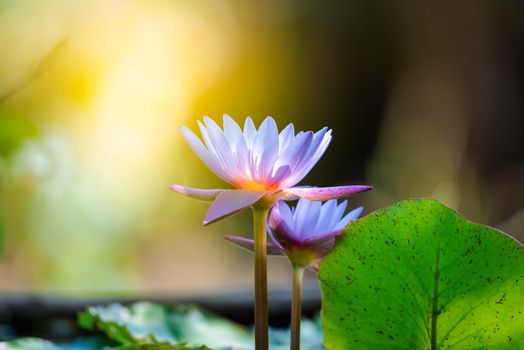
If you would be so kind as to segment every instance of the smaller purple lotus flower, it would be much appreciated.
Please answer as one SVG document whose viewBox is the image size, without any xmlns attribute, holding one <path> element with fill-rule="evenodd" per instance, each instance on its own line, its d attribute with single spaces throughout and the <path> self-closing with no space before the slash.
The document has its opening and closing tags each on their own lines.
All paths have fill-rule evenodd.
<svg viewBox="0 0 524 350">
<path fill-rule="evenodd" d="M 272 240 L 267 245 L 268 255 L 286 255 L 293 266 L 316 268 L 318 262 L 334 247 L 336 238 L 350 222 L 357 219 L 363 211 L 363 206 L 355 209 L 344 215 L 347 205 L 347 200 L 337 204 L 337 199 L 329 200 L 324 203 L 304 199 L 300 199 L 295 207 L 291 208 L 283 201 L 279 201 L 271 208 L 268 221 L 268 233 Z M 253 251 L 254 240 L 236 236 L 225 236 L 226 239 L 244 248 Z"/>
<path fill-rule="evenodd" d="M 364 209 L 360 207 L 343 216 L 347 205 L 347 200 L 338 204 L 336 199 L 328 200 L 323 204 L 318 201 L 312 201 L 305 199 L 300 199 L 295 208 L 290 208 L 284 201 L 280 201 L 270 208 L 267 230 L 273 242 L 267 242 L 267 252 L 271 255 L 287 255 L 293 269 L 292 290 L 291 325 L 291 331 L 290 350 L 300 350 L 300 328 L 301 316 L 303 272 L 306 267 L 318 270 L 318 264 L 328 252 L 334 248 L 336 238 L 352 220 L 356 220 Z M 249 250 L 254 250 L 254 241 L 249 239 L 235 236 L 225 236 L 228 240 Z"/>
</svg>

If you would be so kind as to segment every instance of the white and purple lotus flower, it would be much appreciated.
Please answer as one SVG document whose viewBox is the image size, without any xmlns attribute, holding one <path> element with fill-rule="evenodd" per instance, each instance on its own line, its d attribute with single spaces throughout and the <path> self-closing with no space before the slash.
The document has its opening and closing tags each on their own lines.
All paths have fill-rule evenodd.
<svg viewBox="0 0 524 350">
<path fill-rule="evenodd" d="M 321 259 L 334 248 L 336 237 L 341 234 L 350 221 L 356 220 L 363 211 L 363 207 L 357 208 L 344 215 L 347 205 L 347 201 L 342 201 L 339 205 L 336 199 L 330 200 L 324 203 L 300 199 L 295 207 L 289 207 L 286 202 L 280 201 L 271 208 L 268 223 L 268 233 L 272 241 L 267 243 L 268 255 L 286 255 L 293 266 L 304 267 L 309 267 L 316 270 Z M 236 236 L 225 236 L 226 239 L 253 252 L 254 241 L 247 238 Z"/>
<path fill-rule="evenodd" d="M 203 142 L 185 126 L 181 128 L 182 134 L 198 156 L 215 174 L 234 187 L 234 189 L 198 189 L 176 185 L 169 187 L 174 191 L 200 200 L 213 201 L 203 221 L 204 225 L 210 224 L 248 207 L 253 208 L 254 240 L 247 243 L 254 248 L 255 324 L 255 350 L 268 350 L 267 251 L 285 253 L 289 258 L 294 268 L 291 339 L 291 349 L 298 350 L 300 341 L 300 320 L 301 284 L 303 268 L 322 258 L 334 246 L 335 238 L 352 218 L 356 218 L 361 212 L 354 211 L 342 217 L 347 203 L 337 205 L 336 199 L 348 197 L 354 194 L 370 190 L 371 186 L 344 186 L 320 188 L 314 187 L 295 187 L 308 173 L 324 153 L 331 140 L 331 130 L 324 128 L 315 133 L 311 131 L 295 133 L 293 124 L 289 124 L 279 133 L 276 123 L 271 117 L 267 117 L 257 130 L 250 117 L 246 118 L 243 130 L 229 116 L 224 115 L 222 128 L 209 118 L 204 117 L 204 124 L 198 122 Z M 268 245 L 266 231 L 268 214 L 270 210 L 269 227 L 273 242 Z M 297 209 L 291 209 L 281 200 L 298 200 Z M 236 237 L 229 239 L 245 246 L 246 241 Z M 325 205 L 311 201 L 327 201 Z"/>
<path fill-rule="evenodd" d="M 342 186 L 321 188 L 313 187 L 293 187 L 303 179 L 322 156 L 331 140 L 331 130 L 324 128 L 316 132 L 308 131 L 295 133 L 293 123 L 286 126 L 280 133 L 273 118 L 267 117 L 257 131 L 251 118 L 246 119 L 243 130 L 239 126 L 230 116 L 223 115 L 223 130 L 210 118 L 204 117 L 204 124 L 198 122 L 204 143 L 186 127 L 181 127 L 181 132 L 191 147 L 200 158 L 215 174 L 234 187 L 236 189 L 198 189 L 176 185 L 170 187 L 173 191 L 198 199 L 213 202 L 204 219 L 204 225 L 217 221 L 254 204 L 259 201 L 267 201 L 273 203 L 279 200 L 296 200 L 300 198 L 319 201 L 347 197 L 357 193 L 371 190 L 371 186 Z"/>
</svg>

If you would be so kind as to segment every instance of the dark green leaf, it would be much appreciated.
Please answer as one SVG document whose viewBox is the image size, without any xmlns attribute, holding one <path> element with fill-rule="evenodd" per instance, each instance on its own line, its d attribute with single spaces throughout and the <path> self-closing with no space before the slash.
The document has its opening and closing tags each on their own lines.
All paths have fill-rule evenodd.
<svg viewBox="0 0 524 350">
<path fill-rule="evenodd" d="M 333 252 L 326 257 L 320 268 L 320 277 L 323 294 L 323 315 L 325 343 L 329 349 L 511 349 L 524 348 L 524 248 L 512 238 L 494 229 L 469 222 L 452 210 L 433 200 L 408 200 L 370 215 L 351 224 L 342 236 Z"/>
</svg>

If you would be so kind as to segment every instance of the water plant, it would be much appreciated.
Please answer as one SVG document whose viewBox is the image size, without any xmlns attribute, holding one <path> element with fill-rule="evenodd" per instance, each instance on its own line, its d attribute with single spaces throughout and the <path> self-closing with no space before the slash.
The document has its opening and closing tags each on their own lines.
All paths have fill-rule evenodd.
<svg viewBox="0 0 524 350">
<path fill-rule="evenodd" d="M 267 331 L 268 325 L 267 287 L 267 251 L 266 222 L 270 207 L 279 200 L 295 200 L 302 198 L 321 201 L 338 198 L 344 198 L 357 193 L 370 190 L 371 186 L 342 186 L 321 188 L 313 187 L 293 187 L 304 178 L 324 153 L 331 140 L 331 130 L 324 128 L 316 132 L 308 131 L 295 133 L 293 124 L 289 124 L 279 133 L 276 123 L 271 117 L 267 117 L 257 130 L 251 118 L 246 118 L 243 131 L 231 117 L 223 115 L 223 130 L 210 118 L 204 116 L 204 124 L 198 123 L 204 143 L 191 131 L 185 127 L 179 128 L 187 141 L 199 158 L 218 176 L 236 189 L 199 189 L 175 185 L 170 186 L 172 190 L 196 199 L 213 201 L 203 220 L 204 225 L 210 224 L 248 207 L 253 210 L 255 277 L 255 320 L 256 348 L 261 350 L 268 349 Z"/>
<path fill-rule="evenodd" d="M 336 238 L 352 220 L 356 220 L 364 208 L 360 207 L 344 215 L 347 204 L 347 200 L 337 205 L 337 200 L 333 199 L 323 203 L 300 199 L 295 207 L 290 208 L 285 202 L 279 201 L 271 208 L 269 216 L 268 232 L 273 242 L 268 242 L 268 251 L 273 255 L 286 255 L 291 265 L 293 274 L 292 287 L 291 334 L 290 346 L 292 350 L 298 350 L 300 346 L 300 329 L 303 273 L 307 266 L 318 271 L 318 264 L 334 247 Z M 235 236 L 225 236 L 229 241 L 252 251 L 254 246 L 253 240 Z"/>
<path fill-rule="evenodd" d="M 184 305 L 166 306 L 143 302 L 128 306 L 116 305 L 90 307 L 79 315 L 79 326 L 102 334 L 68 344 L 56 344 L 43 339 L 25 338 L 0 343 L 0 349 L 25 350 L 185 350 L 189 349 L 242 350 L 262 349 L 281 350 L 288 348 L 308 350 L 395 349 L 524 349 L 524 246 L 509 235 L 495 229 L 470 222 L 454 210 L 433 199 L 407 199 L 359 218 L 363 208 L 355 209 L 346 214 L 347 202 L 337 200 L 372 188 L 368 186 L 314 187 L 295 187 L 322 156 L 331 138 L 331 131 L 324 128 L 317 132 L 295 132 L 292 123 L 279 133 L 274 121 L 268 117 L 257 130 L 249 117 L 242 130 L 230 117 L 225 116 L 223 130 L 209 118 L 199 124 L 204 142 L 185 127 L 180 130 L 200 158 L 220 177 L 232 185 L 234 189 L 199 189 L 173 185 L 173 190 L 191 197 L 213 202 L 204 219 L 205 226 L 248 207 L 252 207 L 254 219 L 254 239 L 226 235 L 227 240 L 255 252 L 255 331 L 193 306 Z M 291 331 L 267 328 L 267 308 L 266 258 L 267 254 L 287 256 L 293 270 L 293 290 Z M 322 294 L 321 319 L 301 321 L 301 293 L 303 272 L 308 267 L 318 272 Z M 299 200 L 294 208 L 285 201 Z"/>
</svg>

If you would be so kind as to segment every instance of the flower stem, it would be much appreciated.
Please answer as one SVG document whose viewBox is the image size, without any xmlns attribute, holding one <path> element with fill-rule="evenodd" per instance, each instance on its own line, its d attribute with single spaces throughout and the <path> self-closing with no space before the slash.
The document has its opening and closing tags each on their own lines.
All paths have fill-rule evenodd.
<svg viewBox="0 0 524 350">
<path fill-rule="evenodd" d="M 290 350 L 300 350 L 300 325 L 301 319 L 302 297 L 302 282 L 304 269 L 302 266 L 292 265 L 293 271 L 292 296 L 292 300 L 291 323 L 291 342 Z"/>
<path fill-rule="evenodd" d="M 254 229 L 255 261 L 254 271 L 255 279 L 255 350 L 268 350 L 268 307 L 267 284 L 267 241 L 266 230 L 268 211 L 268 207 L 263 207 L 253 206 Z"/>
</svg>

